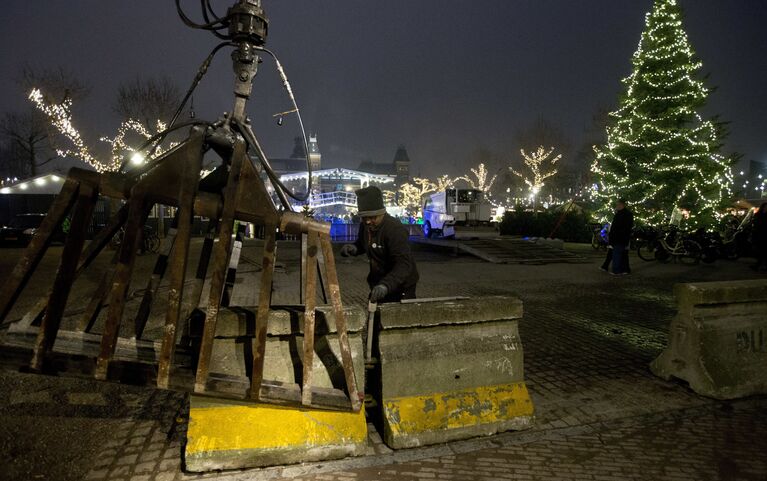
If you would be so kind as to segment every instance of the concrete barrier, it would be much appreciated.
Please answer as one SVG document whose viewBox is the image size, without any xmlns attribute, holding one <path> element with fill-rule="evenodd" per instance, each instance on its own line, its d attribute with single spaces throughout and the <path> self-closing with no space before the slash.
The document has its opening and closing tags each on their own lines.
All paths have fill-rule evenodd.
<svg viewBox="0 0 767 481">
<path fill-rule="evenodd" d="M 364 410 L 356 413 L 284 407 L 191 396 L 185 459 L 186 470 L 193 472 L 287 464 L 334 459 L 363 454 L 367 444 L 367 427 Z M 255 308 L 231 308 L 220 311 L 210 365 L 211 373 L 243 378 L 249 372 L 252 361 Z M 301 372 L 303 312 L 298 308 L 277 308 L 270 313 L 264 379 L 290 383 L 301 383 Z M 321 305 L 317 310 L 313 385 L 320 387 L 345 388 L 344 378 L 332 309 Z M 364 387 L 364 356 L 361 330 L 366 314 L 361 308 L 345 307 L 348 335 L 359 388 Z"/>
<path fill-rule="evenodd" d="M 687 381 L 693 390 L 702 395 L 719 399 L 730 399 L 767 393 L 767 280 L 738 281 L 680 284 L 674 287 L 679 311 L 670 326 L 668 347 L 650 365 L 653 373 L 665 379 L 677 378 Z"/>
<path fill-rule="evenodd" d="M 486 297 L 450 301 L 391 304 L 380 305 L 380 329 L 377 342 L 379 391 L 376 395 L 381 406 L 385 443 L 395 449 L 413 447 L 531 427 L 533 420 L 533 407 L 524 381 L 523 352 L 517 325 L 522 316 L 522 301 L 509 297 Z"/>
</svg>

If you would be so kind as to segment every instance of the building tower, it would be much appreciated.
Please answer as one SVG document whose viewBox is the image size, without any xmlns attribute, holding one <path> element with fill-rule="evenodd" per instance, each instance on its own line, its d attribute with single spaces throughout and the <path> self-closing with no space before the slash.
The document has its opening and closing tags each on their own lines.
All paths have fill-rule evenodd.
<svg viewBox="0 0 767 481">
<path fill-rule="evenodd" d="M 311 167 L 312 171 L 317 171 L 321 169 L 321 154 L 319 148 L 317 134 L 310 134 L 309 141 L 309 160 Z"/>
<path fill-rule="evenodd" d="M 398 187 L 410 181 L 410 160 L 408 154 L 404 145 L 399 145 L 393 160 L 395 176 L 395 182 Z"/>
</svg>

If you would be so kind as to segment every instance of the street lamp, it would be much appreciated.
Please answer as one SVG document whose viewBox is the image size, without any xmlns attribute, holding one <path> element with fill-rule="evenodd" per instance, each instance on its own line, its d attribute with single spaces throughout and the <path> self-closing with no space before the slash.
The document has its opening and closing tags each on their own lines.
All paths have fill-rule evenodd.
<svg viewBox="0 0 767 481">
<path fill-rule="evenodd" d="M 145 158 L 143 154 L 139 152 L 134 152 L 131 157 L 130 161 L 132 165 L 139 166 L 143 164 L 145 160 Z"/>
</svg>

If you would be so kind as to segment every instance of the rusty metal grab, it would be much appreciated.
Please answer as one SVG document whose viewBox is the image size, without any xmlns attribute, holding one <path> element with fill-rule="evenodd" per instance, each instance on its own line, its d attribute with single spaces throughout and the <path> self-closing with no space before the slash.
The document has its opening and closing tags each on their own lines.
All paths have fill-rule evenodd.
<svg viewBox="0 0 767 481">
<path fill-rule="evenodd" d="M 290 211 L 282 186 L 276 179 L 244 114 L 258 60 L 253 51 L 265 51 L 261 46 L 266 33 L 263 12 L 252 0 L 240 0 L 229 11 L 234 20 L 229 32 L 235 49 L 235 104 L 232 113 L 213 124 L 201 122 L 191 128 L 188 139 L 136 171 L 101 174 L 77 168 L 70 169 L 62 188 L 37 232 L 0 292 L 0 319 L 5 320 L 49 247 L 52 235 L 71 213 L 71 224 L 51 291 L 18 322 L 8 328 L 16 345 L 32 347 L 31 370 L 44 371 L 55 347 L 62 353 L 95 356 L 94 377 L 109 381 L 115 359 L 155 366 L 157 387 L 262 402 L 292 403 L 321 408 L 359 410 L 364 396 L 357 388 L 330 236 L 330 226 Z M 227 273 L 233 249 L 235 220 L 262 226 L 265 235 L 252 371 L 249 381 L 216 376 L 209 369 L 219 311 L 228 301 Z M 299 386 L 263 379 L 264 361 L 278 231 L 303 236 L 307 241 L 303 262 L 304 328 L 303 379 Z M 321 251 L 339 340 L 347 391 L 312 387 L 312 369 L 318 260 Z M 148 280 L 130 338 L 119 337 L 139 246 L 144 223 L 155 203 L 177 208 L 171 233 L 165 240 L 154 271 Z M 72 284 L 88 268 L 121 227 L 125 233 L 110 270 L 104 273 L 79 321 L 77 331 L 60 329 Z M 185 305 L 186 272 L 194 215 L 210 218 L 210 229 L 199 258 L 197 272 Z M 178 344 L 183 325 L 199 304 L 206 278 L 210 278 L 210 292 L 198 351 Z M 166 272 L 169 285 L 162 340 L 158 345 L 142 338 L 151 307 L 156 304 L 158 287 Z M 106 226 L 86 245 L 86 234 L 99 195 L 125 202 Z M 223 160 L 216 172 L 201 180 L 203 155 L 212 148 Z M 264 185 L 262 173 L 272 180 L 285 210 L 278 210 Z M 263 23 L 259 36 L 238 30 L 251 25 L 240 20 L 248 15 Z M 104 307 L 108 313 L 101 336 L 90 332 Z M 263 166 L 254 163 L 250 155 L 257 157 Z M 181 367 L 195 365 L 194 372 Z M 175 362 L 181 354 L 186 363 Z"/>
</svg>

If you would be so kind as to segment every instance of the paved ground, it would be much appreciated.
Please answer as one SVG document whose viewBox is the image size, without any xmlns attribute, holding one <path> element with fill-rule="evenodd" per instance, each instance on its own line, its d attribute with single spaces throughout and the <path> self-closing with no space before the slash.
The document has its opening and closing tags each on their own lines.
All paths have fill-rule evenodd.
<svg viewBox="0 0 767 481">
<path fill-rule="evenodd" d="M 536 408 L 537 422 L 534 430 L 392 453 L 372 434 L 368 457 L 290 467 L 208 474 L 203 478 L 224 479 L 380 480 L 428 479 L 481 480 L 504 479 L 582 479 L 767 480 L 767 397 L 722 403 L 697 396 L 680 383 L 668 383 L 652 376 L 646 366 L 665 346 L 668 323 L 675 312 L 670 290 L 675 282 L 754 278 L 745 261 L 695 266 L 633 262 L 634 275 L 616 279 L 597 270 L 598 258 L 593 263 L 532 266 L 496 265 L 419 249 L 417 255 L 422 278 L 419 296 L 516 294 L 525 301 L 525 317 L 519 328 L 525 349 L 526 375 Z M 181 456 L 185 427 L 185 396 L 173 393 L 79 379 L 43 377 L 5 371 L 0 374 L 0 460 L 2 479 L 181 480 L 201 478 L 183 473 Z M 359 302 L 366 296 L 363 261 L 339 259 L 339 272 L 346 302 Z M 295 302 L 295 250 L 283 244 L 275 302 Z M 259 253 L 256 245 L 244 249 L 246 265 L 235 289 L 235 301 L 255 305 L 252 277 L 257 274 Z M 7 248 L 0 256 L 0 273 L 8 272 L 19 252 Z M 81 296 L 99 280 L 95 275 L 75 287 Z M 148 273 L 152 261 L 146 257 L 138 270 Z M 43 262 L 48 276 L 56 268 L 49 258 Z M 568 247 L 589 256 L 592 252 L 579 246 Z"/>
</svg>

